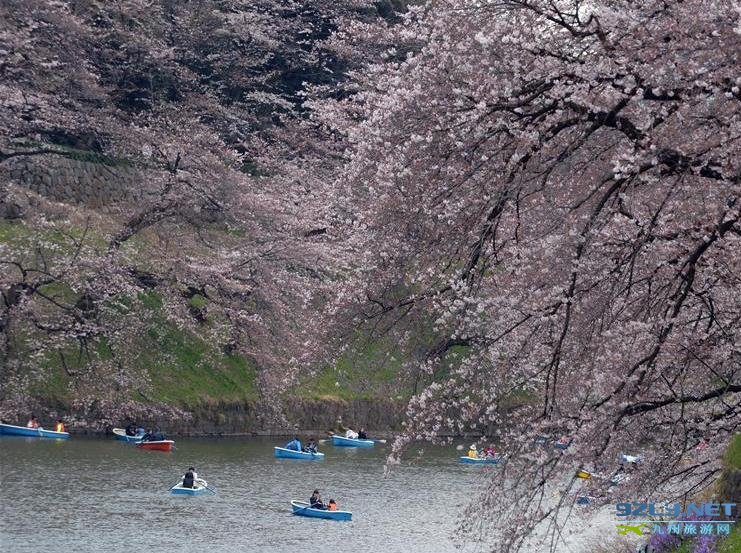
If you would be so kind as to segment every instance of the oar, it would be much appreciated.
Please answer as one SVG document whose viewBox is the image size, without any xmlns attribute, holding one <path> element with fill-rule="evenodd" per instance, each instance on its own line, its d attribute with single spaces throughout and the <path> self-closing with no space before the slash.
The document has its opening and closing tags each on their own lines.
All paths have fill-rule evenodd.
<svg viewBox="0 0 741 553">
<path fill-rule="evenodd" d="M 321 509 L 312 507 L 311 504 L 307 505 L 307 506 L 300 509 L 297 512 L 308 509 L 313 508 L 316 510 L 323 510 Z"/>
<path fill-rule="evenodd" d="M 208 490 L 212 492 L 211 493 L 215 495 L 216 493 L 216 489 L 211 487 L 207 485 L 203 486 Z M 205 481 L 201 479 L 198 479 L 198 481 L 202 486 L 205 482 Z"/>
<path fill-rule="evenodd" d="M 387 442 L 387 440 L 385 439 L 373 439 L 372 441 L 376 442 L 374 443 L 386 444 Z"/>
</svg>

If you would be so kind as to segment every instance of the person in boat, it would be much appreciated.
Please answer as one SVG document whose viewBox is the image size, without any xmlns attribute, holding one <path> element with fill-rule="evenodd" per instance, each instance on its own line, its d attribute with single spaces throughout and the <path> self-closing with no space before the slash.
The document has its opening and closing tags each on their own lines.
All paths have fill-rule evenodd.
<svg viewBox="0 0 741 553">
<path fill-rule="evenodd" d="M 56 424 L 55 427 L 55 431 L 58 432 L 65 432 L 65 427 L 63 422 L 62 419 L 58 419 Z"/>
<path fill-rule="evenodd" d="M 285 449 L 301 452 L 302 450 L 302 445 L 298 437 L 294 437 L 294 439 L 287 443 L 285 447 Z"/>
<path fill-rule="evenodd" d="M 468 457 L 470 458 L 474 458 L 475 459 L 479 457 L 477 447 L 475 444 L 472 444 L 469 449 L 468 453 Z"/>
<path fill-rule="evenodd" d="M 337 505 L 334 499 L 330 499 L 328 504 L 327 509 L 329 511 L 336 511 L 338 510 Z"/>
<path fill-rule="evenodd" d="M 156 431 L 148 433 L 149 437 L 149 439 L 147 439 L 143 438 L 143 441 L 162 441 L 166 439 L 165 435 L 161 430 L 157 429 Z"/>
<path fill-rule="evenodd" d="M 35 416 L 36 415 L 32 415 L 27 423 L 27 428 L 37 429 L 39 426 L 38 422 Z"/>
<path fill-rule="evenodd" d="M 197 474 L 194 467 L 189 467 L 188 471 L 184 474 L 183 480 L 182 487 L 187 488 L 194 488 L 196 483 L 200 482 L 199 481 Z"/>
<path fill-rule="evenodd" d="M 348 428 L 345 433 L 345 437 L 351 439 L 358 439 L 358 433 L 356 432 L 350 428 Z"/>
<path fill-rule="evenodd" d="M 166 439 L 164 433 L 159 430 L 153 431 L 150 429 L 142 436 L 142 441 L 147 442 L 162 441 Z"/>
<path fill-rule="evenodd" d="M 316 509 L 327 510 L 322 500 L 318 489 L 315 489 L 310 499 L 310 507 Z"/>
<path fill-rule="evenodd" d="M 367 439 L 367 434 L 364 428 L 361 428 L 358 433 L 358 439 L 366 440 Z"/>
<path fill-rule="evenodd" d="M 317 444 L 314 438 L 312 436 L 304 450 L 305 452 L 310 453 L 316 454 L 318 452 L 317 448 Z"/>
<path fill-rule="evenodd" d="M 491 444 L 485 448 L 483 452 L 485 457 L 489 458 L 497 456 L 496 455 L 496 451 L 493 445 L 494 444 Z"/>
<path fill-rule="evenodd" d="M 136 425 L 132 422 L 126 426 L 125 431 L 125 432 L 127 436 L 132 436 L 132 437 L 137 435 L 137 429 Z"/>
</svg>

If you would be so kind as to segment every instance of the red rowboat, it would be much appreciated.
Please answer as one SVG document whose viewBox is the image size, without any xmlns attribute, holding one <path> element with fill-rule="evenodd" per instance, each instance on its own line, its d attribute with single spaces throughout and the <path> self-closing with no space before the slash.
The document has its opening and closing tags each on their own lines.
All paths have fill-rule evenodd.
<svg viewBox="0 0 741 553">
<path fill-rule="evenodd" d="M 140 448 L 149 450 L 166 451 L 171 451 L 174 444 L 174 440 L 162 440 L 158 441 L 146 441 L 137 443 L 136 446 Z"/>
</svg>

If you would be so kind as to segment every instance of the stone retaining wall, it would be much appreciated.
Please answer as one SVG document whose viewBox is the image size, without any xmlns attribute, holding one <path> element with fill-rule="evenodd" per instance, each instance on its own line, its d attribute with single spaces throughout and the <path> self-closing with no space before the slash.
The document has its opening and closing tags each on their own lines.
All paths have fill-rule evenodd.
<svg viewBox="0 0 741 553">
<path fill-rule="evenodd" d="M 141 173 L 132 167 L 116 166 L 77 160 L 58 155 L 41 155 L 37 156 L 22 156 L 9 159 L 0 165 L 0 175 L 43 196 L 57 201 L 83 205 L 95 208 L 122 202 L 136 202 L 145 195 L 144 180 Z"/>
<path fill-rule="evenodd" d="M 382 431 L 391 432 L 400 430 L 406 406 L 404 402 L 377 399 L 345 401 L 341 400 L 296 400 L 286 406 L 287 425 L 275 426 L 262 420 L 260 404 L 240 403 L 227 403 L 189 408 L 192 418 L 180 421 L 144 421 L 166 429 L 174 435 L 233 435 L 246 434 L 269 435 L 286 435 L 291 433 L 318 432 L 332 428 L 340 416 L 346 425 L 358 428 L 362 426 L 375 432 Z"/>
</svg>

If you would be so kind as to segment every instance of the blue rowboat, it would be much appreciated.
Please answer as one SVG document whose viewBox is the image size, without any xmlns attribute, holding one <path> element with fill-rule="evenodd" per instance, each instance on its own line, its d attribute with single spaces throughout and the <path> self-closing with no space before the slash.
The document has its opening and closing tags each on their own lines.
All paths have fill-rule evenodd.
<svg viewBox="0 0 741 553">
<path fill-rule="evenodd" d="M 30 428 L 8 424 L 0 423 L 0 434 L 42 438 L 63 439 L 69 439 L 69 432 L 58 432 L 50 430 L 46 430 L 41 428 Z"/>
<path fill-rule="evenodd" d="M 346 447 L 373 447 L 375 443 L 375 440 L 361 439 L 356 439 L 348 438 L 337 435 L 332 435 L 331 437 L 333 446 Z"/>
<path fill-rule="evenodd" d="M 501 462 L 501 456 L 492 457 L 478 458 L 473 458 L 466 456 L 459 457 L 459 462 L 463 464 L 473 464 L 478 465 L 493 464 L 497 464 Z"/>
<path fill-rule="evenodd" d="M 141 433 L 134 436 L 130 436 L 126 434 L 125 430 L 120 428 L 113 428 L 112 431 L 116 438 L 117 439 L 123 441 L 132 443 L 136 443 L 140 442 L 145 433 Z"/>
<path fill-rule="evenodd" d="M 318 453 L 313 453 L 291 450 L 285 448 L 279 447 L 274 447 L 274 456 L 277 458 L 304 459 L 305 460 L 320 460 L 324 459 L 324 453 L 316 452 Z"/>
<path fill-rule="evenodd" d="M 294 515 L 335 520 L 350 521 L 352 518 L 352 513 L 347 511 L 331 511 L 311 508 L 309 502 L 295 501 L 291 501 L 293 512 Z"/>
<path fill-rule="evenodd" d="M 182 495 L 195 496 L 202 495 L 206 493 L 212 491 L 207 487 L 208 485 L 206 481 L 200 479 L 195 483 L 193 488 L 187 488 L 182 486 L 182 480 L 172 487 L 170 491 L 172 495 Z"/>
</svg>

